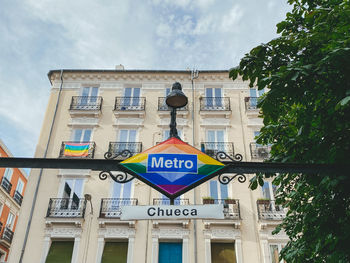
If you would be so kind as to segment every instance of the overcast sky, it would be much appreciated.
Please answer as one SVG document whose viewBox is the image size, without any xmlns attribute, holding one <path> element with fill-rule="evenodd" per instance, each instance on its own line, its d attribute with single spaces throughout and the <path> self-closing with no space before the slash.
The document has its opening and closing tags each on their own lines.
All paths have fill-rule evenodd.
<svg viewBox="0 0 350 263">
<path fill-rule="evenodd" d="M 244 54 L 260 43 L 267 42 L 276 36 L 276 24 L 284 19 L 287 12 L 291 9 L 286 0 L 126 0 L 59 0 L 55 1 L 43 0 L 0 0 L 0 137 L 15 157 L 33 157 L 50 91 L 50 85 L 47 76 L 48 71 L 54 69 L 113 69 L 116 65 L 123 64 L 126 69 L 175 69 L 184 70 L 188 68 L 207 69 L 227 69 L 237 65 Z"/>
</svg>

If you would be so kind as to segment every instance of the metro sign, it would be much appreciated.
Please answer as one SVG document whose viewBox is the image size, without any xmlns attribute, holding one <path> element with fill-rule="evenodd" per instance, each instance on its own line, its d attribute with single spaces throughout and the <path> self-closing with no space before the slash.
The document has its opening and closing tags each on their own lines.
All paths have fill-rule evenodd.
<svg viewBox="0 0 350 263">
<path fill-rule="evenodd" d="M 119 163 L 120 164 L 141 180 L 170 198 L 174 198 L 190 190 L 196 186 L 208 180 L 217 174 L 225 165 L 177 138 L 173 137 L 141 153 Z"/>
</svg>

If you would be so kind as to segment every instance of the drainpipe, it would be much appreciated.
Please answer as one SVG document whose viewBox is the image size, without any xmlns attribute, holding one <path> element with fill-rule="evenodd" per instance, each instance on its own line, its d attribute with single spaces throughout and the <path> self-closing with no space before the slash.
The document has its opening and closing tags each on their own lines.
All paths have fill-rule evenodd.
<svg viewBox="0 0 350 263">
<path fill-rule="evenodd" d="M 27 226 L 24 240 L 21 252 L 19 263 L 22 263 L 23 258 L 25 250 L 31 225 L 33 214 L 35 207 L 39 188 L 42 176 L 43 170 L 44 169 L 40 169 L 40 171 L 38 179 L 35 190 L 32 204 L 29 218 Z M 59 103 L 63 84 L 63 70 L 61 70 L 60 74 L 60 78 L 61 82 L 58 96 L 54 113 L 53 119 L 51 125 L 47 143 L 44 154 L 43 158 L 47 157 L 48 148 L 51 141 L 51 138 L 54 124 L 57 113 Z"/>
<path fill-rule="evenodd" d="M 195 148 L 195 125 L 194 121 L 195 109 L 195 98 L 194 79 L 198 79 L 198 70 L 193 70 L 195 69 L 191 70 L 191 76 L 192 96 L 192 143 Z M 194 247 L 195 263 L 197 263 L 198 259 L 197 254 L 197 221 L 198 220 L 194 219 Z M 196 186 L 194 189 L 194 204 L 197 204 L 196 193 L 197 195 Z"/>
</svg>

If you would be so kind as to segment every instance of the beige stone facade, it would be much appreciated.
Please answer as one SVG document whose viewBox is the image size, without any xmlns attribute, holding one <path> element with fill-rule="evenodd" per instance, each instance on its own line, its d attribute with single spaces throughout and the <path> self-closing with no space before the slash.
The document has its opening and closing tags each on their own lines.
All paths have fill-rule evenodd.
<svg viewBox="0 0 350 263">
<path fill-rule="evenodd" d="M 119 186 L 110 179 L 99 180 L 99 172 L 88 170 L 32 169 L 28 182 L 27 191 L 14 239 L 9 262 L 19 262 L 24 242 L 23 262 L 46 262 L 53 242 L 72 241 L 72 262 L 101 262 L 106 242 L 117 241 L 127 243 L 127 262 L 158 262 L 161 242 L 181 242 L 182 262 L 220 262 L 212 260 L 213 243 L 233 244 L 235 262 L 273 262 L 276 251 L 288 241 L 284 233 L 274 236 L 270 233 L 284 215 L 284 211 L 271 201 L 266 204 L 257 204 L 257 200 L 264 196 L 273 200 L 274 186 L 270 183 L 255 191 L 248 190 L 250 174 L 243 184 L 234 179 L 227 187 L 219 184 L 217 178 L 201 185 L 183 195 L 179 204 L 202 204 L 204 196 L 212 196 L 218 202 L 224 202 L 226 197 L 236 199 L 235 204 L 226 205 L 225 220 L 158 220 L 120 221 L 118 212 L 119 207 L 124 204 L 144 205 L 164 203 L 161 194 L 136 179 L 127 185 Z M 168 135 L 170 116 L 162 99 L 175 80 L 180 82 L 189 100 L 187 109 L 178 111 L 177 126 L 182 140 L 211 155 L 221 149 L 230 154 L 242 154 L 244 161 L 260 161 L 268 155 L 269 148 L 254 144 L 254 137 L 262 126 L 262 120 L 258 118 L 254 96 L 260 93 L 250 90 L 247 83 L 240 80 L 233 81 L 228 78 L 228 71 L 199 71 L 192 84 L 191 71 L 140 70 L 55 70 L 49 73 L 51 93 L 35 157 L 58 158 L 67 158 L 65 148 L 73 142 L 90 142 L 87 156 L 73 158 L 89 158 L 102 159 L 108 150 L 130 149 L 136 153 L 149 148 L 164 140 Z M 36 188 L 38 192 L 31 220 L 31 226 L 26 239 L 26 233 Z M 85 194 L 91 194 L 91 203 L 83 198 Z"/>
</svg>

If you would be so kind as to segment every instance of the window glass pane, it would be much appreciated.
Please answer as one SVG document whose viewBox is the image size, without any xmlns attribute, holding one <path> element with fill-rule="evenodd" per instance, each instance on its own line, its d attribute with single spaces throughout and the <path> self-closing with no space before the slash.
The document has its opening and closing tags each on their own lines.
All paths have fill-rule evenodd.
<svg viewBox="0 0 350 263">
<path fill-rule="evenodd" d="M 65 182 L 63 196 L 61 197 L 66 198 L 71 198 L 71 195 L 73 187 L 73 180 L 66 180 Z"/>
<path fill-rule="evenodd" d="M 268 182 L 264 182 L 264 185 L 262 187 L 263 196 L 264 198 L 271 199 L 269 187 L 269 183 Z"/>
<path fill-rule="evenodd" d="M 172 243 L 163 242 L 159 243 L 159 258 L 158 262 L 161 263 L 182 263 L 182 243 Z"/>
<path fill-rule="evenodd" d="M 140 88 L 133 88 L 133 97 L 140 97 Z"/>
<path fill-rule="evenodd" d="M 224 142 L 224 131 L 222 130 L 218 130 L 217 133 L 217 142 Z"/>
<path fill-rule="evenodd" d="M 80 197 L 81 199 L 82 195 L 83 179 L 76 179 L 75 181 L 74 188 L 74 192 L 77 196 L 79 199 Z"/>
<path fill-rule="evenodd" d="M 251 88 L 250 91 L 250 97 L 257 97 L 257 93 L 256 89 Z"/>
<path fill-rule="evenodd" d="M 128 130 L 120 130 L 119 135 L 119 141 L 122 142 L 127 142 L 128 138 Z"/>
<path fill-rule="evenodd" d="M 11 212 L 10 214 L 9 212 L 6 224 L 6 226 L 8 226 L 11 230 L 13 225 L 14 220 L 14 216 Z"/>
<path fill-rule="evenodd" d="M 217 185 L 217 181 L 210 181 L 210 196 L 214 198 L 214 199 L 218 199 L 218 194 Z"/>
<path fill-rule="evenodd" d="M 93 132 L 89 129 L 85 129 L 87 130 L 84 130 L 84 134 L 83 141 L 85 142 L 89 142 L 91 138 L 91 133 Z"/>
<path fill-rule="evenodd" d="M 236 263 L 236 258 L 234 246 L 234 243 L 211 243 L 211 262 L 214 263 Z"/>
<path fill-rule="evenodd" d="M 80 142 L 80 141 L 82 137 L 82 131 L 83 133 L 82 129 L 75 129 L 73 133 L 73 141 Z"/>
<path fill-rule="evenodd" d="M 206 132 L 208 133 L 207 134 L 208 142 L 215 142 L 216 141 L 215 138 L 215 131 L 211 130 L 210 130 Z"/>
<path fill-rule="evenodd" d="M 91 92 L 91 96 L 97 96 L 98 94 L 98 87 L 93 87 Z"/>
<path fill-rule="evenodd" d="M 19 179 L 17 184 L 16 191 L 20 193 L 21 195 L 22 193 L 24 184 L 23 183 L 23 182 Z"/>
<path fill-rule="evenodd" d="M 169 95 L 169 94 L 171 90 L 171 88 L 166 88 L 165 91 L 165 96 Z"/>
<path fill-rule="evenodd" d="M 170 134 L 170 130 L 164 130 L 163 135 L 163 140 L 165 140 L 169 138 Z"/>
<path fill-rule="evenodd" d="M 87 97 L 85 96 L 89 96 L 90 91 L 90 87 L 83 87 L 82 92 L 82 96 Z"/>
<path fill-rule="evenodd" d="M 119 183 L 117 183 L 113 181 L 113 187 L 112 194 L 112 198 L 120 198 L 121 186 L 121 184 Z"/>
<path fill-rule="evenodd" d="M 128 242 L 106 242 L 104 246 L 104 249 L 102 257 L 101 263 L 126 263 L 127 261 Z"/>
<path fill-rule="evenodd" d="M 130 88 L 125 88 L 124 92 L 124 96 L 127 97 L 131 97 L 132 96 L 131 91 L 132 93 L 132 89 Z"/>
<path fill-rule="evenodd" d="M 221 93 L 222 89 L 220 88 L 215 88 L 215 97 L 222 97 L 222 91 Z"/>
<path fill-rule="evenodd" d="M 123 184 L 123 198 L 131 198 L 131 194 L 132 182 L 128 182 L 128 183 Z"/>
<path fill-rule="evenodd" d="M 136 130 L 129 130 L 129 137 L 128 142 L 136 142 Z"/>
<path fill-rule="evenodd" d="M 228 185 L 222 184 L 220 182 L 220 189 L 221 197 L 219 198 L 223 199 L 226 199 L 228 196 Z"/>
<path fill-rule="evenodd" d="M 48 255 L 45 262 L 48 263 L 71 263 L 72 254 L 73 250 L 74 242 L 72 241 L 52 241 L 50 249 L 48 253 Z"/>
<path fill-rule="evenodd" d="M 212 88 L 206 88 L 206 97 L 213 97 L 213 92 Z"/>
<path fill-rule="evenodd" d="M 271 263 L 279 263 L 279 256 L 278 245 L 270 245 L 270 253 Z"/>
</svg>

